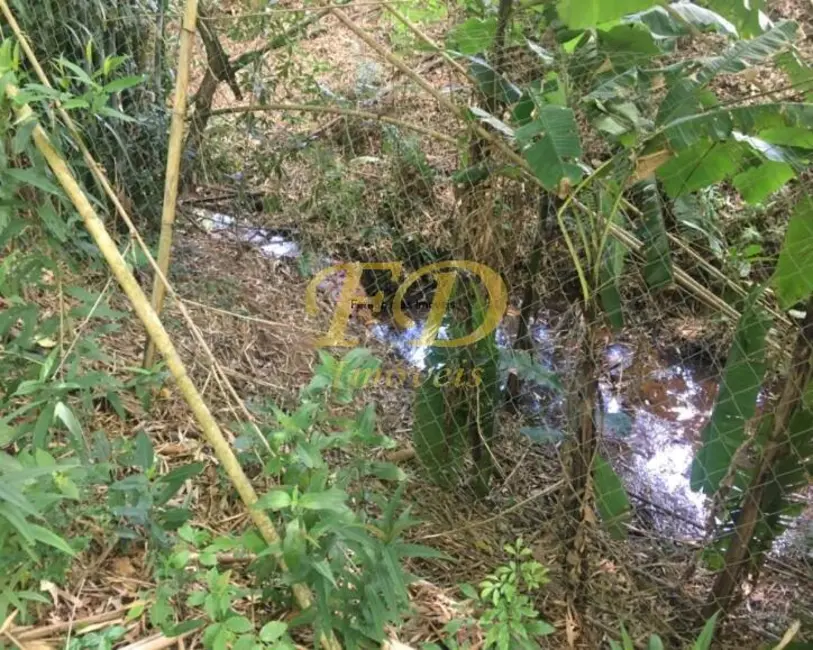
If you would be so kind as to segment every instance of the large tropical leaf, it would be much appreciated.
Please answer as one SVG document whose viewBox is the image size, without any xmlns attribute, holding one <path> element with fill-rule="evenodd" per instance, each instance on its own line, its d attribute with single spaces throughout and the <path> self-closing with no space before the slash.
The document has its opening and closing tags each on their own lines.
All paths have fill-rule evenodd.
<svg viewBox="0 0 813 650">
<path fill-rule="evenodd" d="M 673 279 L 671 259 L 668 240 L 664 221 L 660 194 L 654 176 L 642 181 L 632 187 L 643 215 L 642 237 L 644 244 L 645 263 L 643 271 L 645 280 L 650 288 L 657 289 L 670 285 Z"/>
<path fill-rule="evenodd" d="M 709 94 L 703 95 L 703 89 L 717 74 L 732 74 L 740 72 L 752 66 L 761 64 L 775 57 L 780 61 L 789 56 L 799 26 L 794 21 L 786 21 L 777 25 L 767 32 L 750 41 L 738 41 L 720 55 L 702 60 L 699 68 L 692 77 L 682 77 L 671 86 L 658 111 L 657 124 L 664 124 L 681 117 L 686 117 L 698 114 L 704 99 L 707 104 L 714 99 Z"/>
<path fill-rule="evenodd" d="M 706 6 L 728 19 L 734 24 L 743 38 L 750 38 L 761 33 L 766 18 L 762 10 L 765 6 L 765 0 L 706 0 Z"/>
<path fill-rule="evenodd" d="M 673 39 L 677 37 L 690 35 L 695 31 L 716 31 L 730 36 L 737 37 L 739 33 L 734 25 L 719 14 L 689 2 L 671 3 L 669 10 L 659 6 L 653 7 L 645 11 L 629 16 L 625 20 L 631 22 L 638 22 L 647 26 L 656 39 Z"/>
<path fill-rule="evenodd" d="M 535 121 L 521 128 L 536 131 L 539 135 L 535 142 L 524 147 L 523 154 L 534 173 L 547 191 L 556 191 L 562 179 L 566 178 L 575 183 L 582 177 L 582 169 L 574 162 L 581 156 L 582 152 L 578 130 L 573 111 L 560 106 L 542 105 L 538 109 Z"/>
<path fill-rule="evenodd" d="M 611 21 L 616 20 L 628 14 L 641 11 L 653 5 L 652 0 L 558 0 L 557 9 L 561 20 L 568 26 L 574 29 L 589 28 Z"/>
<path fill-rule="evenodd" d="M 790 180 L 796 176 L 793 167 L 787 163 L 768 160 L 759 165 L 750 167 L 737 175 L 731 180 L 746 202 L 753 205 L 760 204 L 772 194 L 781 188 Z"/>
<path fill-rule="evenodd" d="M 781 305 L 785 308 L 790 308 L 798 302 L 805 300 L 813 291 L 813 199 L 804 196 L 798 203 L 789 223 L 784 243 L 780 253 L 779 261 L 772 281 Z"/>
<path fill-rule="evenodd" d="M 739 171 L 741 160 L 744 154 L 744 147 L 739 143 L 732 141 L 719 142 L 706 140 L 698 143 L 680 153 L 657 169 L 657 175 L 669 196 L 675 197 L 702 189 L 719 182 Z"/>
<path fill-rule="evenodd" d="M 746 135 L 758 135 L 762 132 L 790 128 L 802 131 L 813 129 L 813 104 L 781 102 L 757 105 L 714 109 L 702 113 L 685 116 L 669 121 L 650 142 L 649 149 L 660 149 L 667 144 L 672 150 L 679 151 L 689 147 L 704 139 L 717 140 L 724 140 L 732 137 L 734 130 Z"/>
<path fill-rule="evenodd" d="M 765 340 L 771 321 L 757 304 L 757 291 L 749 299 L 741 316 L 728 357 L 717 399 L 711 417 L 702 434 L 702 446 L 692 464 L 691 475 L 691 488 L 709 495 L 715 494 L 721 481 L 728 471 L 733 455 L 746 439 L 746 425 L 755 415 L 757 398 L 765 375 Z"/>
<path fill-rule="evenodd" d="M 604 524 L 612 536 L 617 539 L 625 538 L 627 534 L 625 523 L 630 518 L 631 508 L 627 493 L 620 478 L 609 463 L 600 456 L 595 457 L 593 471 L 594 488 L 597 508 Z"/>
<path fill-rule="evenodd" d="M 786 51 L 792 47 L 798 31 L 798 24 L 793 21 L 783 21 L 754 39 L 745 41 L 737 41 L 722 54 L 705 60 L 701 69 L 696 76 L 697 84 L 704 85 L 719 74 L 733 74 L 738 73 L 752 66 L 761 64 Z"/>
</svg>

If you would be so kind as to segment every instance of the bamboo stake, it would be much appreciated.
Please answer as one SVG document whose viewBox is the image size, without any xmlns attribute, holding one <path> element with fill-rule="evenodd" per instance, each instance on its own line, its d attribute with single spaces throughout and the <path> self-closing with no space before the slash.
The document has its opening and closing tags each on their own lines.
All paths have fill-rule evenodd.
<svg viewBox="0 0 813 650">
<path fill-rule="evenodd" d="M 278 544 L 280 539 L 275 527 L 264 510 L 255 507 L 258 497 L 212 414 L 188 374 L 182 360 L 155 310 L 130 270 L 104 225 L 63 159 L 52 144 L 47 134 L 38 122 L 29 106 L 25 105 L 16 109 L 20 122 L 35 121 L 32 137 L 36 147 L 41 153 L 83 220 L 86 228 L 104 256 L 116 279 L 131 302 L 137 315 L 144 325 L 157 350 L 163 356 L 183 398 L 187 403 L 205 437 L 245 505 L 254 524 L 269 545 Z M 305 610 L 312 606 L 312 596 L 306 585 L 297 584 L 292 587 L 294 597 L 299 607 Z M 338 641 L 332 636 L 319 639 L 326 650 L 341 650 Z M 5 92 L 12 98 L 20 91 L 9 83 Z M 284 563 L 280 556 L 279 561 L 284 570 Z"/>
<path fill-rule="evenodd" d="M 182 21 L 177 75 L 170 130 L 158 254 L 158 265 L 164 276 L 168 275 L 170 263 L 180 173 L 181 157 L 183 148 L 190 66 L 194 42 L 198 0 L 186 0 L 184 14 Z M 156 313 L 160 315 L 166 294 L 165 286 L 157 275 L 154 279 L 152 294 L 152 305 Z M 155 341 L 151 337 L 147 340 L 143 366 L 148 369 L 154 365 L 156 348 Z"/>
</svg>

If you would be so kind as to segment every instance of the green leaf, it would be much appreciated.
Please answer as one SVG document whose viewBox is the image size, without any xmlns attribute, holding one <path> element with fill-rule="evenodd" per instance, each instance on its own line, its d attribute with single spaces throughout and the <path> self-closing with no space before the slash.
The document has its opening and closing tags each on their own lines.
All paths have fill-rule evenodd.
<svg viewBox="0 0 813 650">
<path fill-rule="evenodd" d="M 309 492 L 303 495 L 299 498 L 298 505 L 304 509 L 315 510 L 324 510 L 342 513 L 347 511 L 348 507 L 346 503 L 347 495 L 343 490 L 336 488 L 332 488 L 319 492 Z"/>
<path fill-rule="evenodd" d="M 567 178 L 574 183 L 582 177 L 583 171 L 575 162 L 582 154 L 578 129 L 572 109 L 559 106 L 544 105 L 539 107 L 536 120 L 541 137 L 534 143 L 523 149 L 523 155 L 534 173 L 547 191 L 557 191 L 561 180 Z"/>
<path fill-rule="evenodd" d="M 746 423 L 755 415 L 757 398 L 765 375 L 765 340 L 771 321 L 757 304 L 758 291 L 749 298 L 737 327 L 711 418 L 702 433 L 702 445 L 692 464 L 691 475 L 691 487 L 710 496 L 714 495 L 727 472 L 734 454 L 744 441 Z"/>
<path fill-rule="evenodd" d="M 669 196 L 674 197 L 694 192 L 718 183 L 739 170 L 739 165 L 744 153 L 742 145 L 737 142 L 701 142 L 680 153 L 657 169 L 657 174 Z"/>
<path fill-rule="evenodd" d="M 763 32 L 760 23 L 760 14 L 765 5 L 765 0 L 706 0 L 708 7 L 730 20 L 739 31 L 742 37 L 749 38 Z"/>
<path fill-rule="evenodd" d="M 751 167 L 737 175 L 732 180 L 733 184 L 746 202 L 753 205 L 760 204 L 772 194 L 780 189 L 796 175 L 792 166 L 786 163 L 768 160 L 759 165 Z"/>
<path fill-rule="evenodd" d="M 707 59 L 702 68 L 696 75 L 696 80 L 699 85 L 705 85 L 719 74 L 736 74 L 752 66 L 761 64 L 786 51 L 793 45 L 798 29 L 798 24 L 793 21 L 782 21 L 768 31 L 751 40 L 737 41 L 721 55 Z"/>
<path fill-rule="evenodd" d="M 664 646 L 662 641 L 659 636 L 652 634 L 648 641 L 647 650 L 664 650 Z"/>
<path fill-rule="evenodd" d="M 287 624 L 282 621 L 271 621 L 263 626 L 259 633 L 259 637 L 262 642 L 269 644 L 276 642 L 285 634 L 288 628 Z"/>
<path fill-rule="evenodd" d="M 60 195 L 60 189 L 49 180 L 45 173 L 37 169 L 30 168 L 7 168 L 3 173 L 20 183 L 31 186 L 49 193 Z"/>
<path fill-rule="evenodd" d="M 159 477 L 158 484 L 162 487 L 155 496 L 155 504 L 159 506 L 165 505 L 178 491 L 187 480 L 198 475 L 203 471 L 204 467 L 203 463 L 191 463 L 177 467 L 166 474 Z"/>
<path fill-rule="evenodd" d="M 791 217 L 772 283 L 782 307 L 788 310 L 798 302 L 806 300 L 813 290 L 813 199 L 804 196 L 797 205 Z"/>
<path fill-rule="evenodd" d="M 61 420 L 73 437 L 74 443 L 78 451 L 85 456 L 87 455 L 87 448 L 82 427 L 69 407 L 63 402 L 58 402 L 55 406 L 54 415 L 57 419 Z"/>
<path fill-rule="evenodd" d="M 144 81 L 144 77 L 139 75 L 140 76 L 130 76 L 114 80 L 110 82 L 103 87 L 103 92 L 107 94 L 112 94 L 138 85 Z"/>
<path fill-rule="evenodd" d="M 466 55 L 472 55 L 489 51 L 495 39 L 497 24 L 496 18 L 481 19 L 473 16 L 452 29 L 449 34 L 450 48 Z"/>
<path fill-rule="evenodd" d="M 476 81 L 480 90 L 489 102 L 495 101 L 510 105 L 518 101 L 522 97 L 522 92 L 518 87 L 496 71 L 482 58 L 469 56 L 469 72 Z"/>
<path fill-rule="evenodd" d="M 557 7 L 559 16 L 564 23 L 573 29 L 590 28 L 648 8 L 652 5 L 652 0 L 559 0 Z"/>
<path fill-rule="evenodd" d="M 256 505 L 257 507 L 277 511 L 291 507 L 292 499 L 289 493 L 282 489 L 277 489 L 271 491 L 260 497 Z"/>
<path fill-rule="evenodd" d="M 596 456 L 594 463 L 593 473 L 596 504 L 605 526 L 613 538 L 622 539 L 626 537 L 627 531 L 625 524 L 630 515 L 630 505 L 626 491 L 621 480 L 610 464 L 600 456 Z"/>
<path fill-rule="evenodd" d="M 134 461 L 135 465 L 144 471 L 151 469 L 154 464 L 154 452 L 151 440 L 147 434 L 141 429 L 135 437 Z"/>
<path fill-rule="evenodd" d="M 738 37 L 737 27 L 718 13 L 690 2 L 682 2 L 669 3 L 669 11 L 660 5 L 626 18 L 629 20 L 645 24 L 656 38 L 671 38 L 690 35 L 696 30 L 703 32 L 718 32 L 729 36 Z"/>
<path fill-rule="evenodd" d="M 636 184 L 632 189 L 643 215 L 643 227 L 641 233 L 641 237 L 644 243 L 644 254 L 646 259 L 643 271 L 646 282 L 651 289 L 656 290 L 670 285 L 673 281 L 672 264 L 668 239 L 665 226 L 659 189 L 653 176 Z"/>
<path fill-rule="evenodd" d="M 711 646 L 714 636 L 714 631 L 719 614 L 714 614 L 706 623 L 699 637 L 693 646 L 692 650 L 708 650 Z"/>
<path fill-rule="evenodd" d="M 28 526 L 30 534 L 35 540 L 61 551 L 71 556 L 75 556 L 75 552 L 65 540 L 48 529 L 38 525 L 29 523 Z"/>
<path fill-rule="evenodd" d="M 44 202 L 37 207 L 37 214 L 48 232 L 58 239 L 61 242 L 66 242 L 68 238 L 69 232 L 67 225 L 57 212 L 51 200 L 46 198 Z"/>
<path fill-rule="evenodd" d="M 225 627 L 232 632 L 239 634 L 247 633 L 254 630 L 254 625 L 246 616 L 233 616 L 225 621 Z"/>
</svg>

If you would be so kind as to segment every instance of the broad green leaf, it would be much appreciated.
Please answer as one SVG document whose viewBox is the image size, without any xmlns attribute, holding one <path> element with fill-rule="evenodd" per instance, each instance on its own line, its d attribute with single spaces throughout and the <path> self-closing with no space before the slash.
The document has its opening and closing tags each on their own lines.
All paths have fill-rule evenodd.
<svg viewBox="0 0 813 650">
<path fill-rule="evenodd" d="M 643 226 L 641 234 L 644 245 L 644 253 L 646 260 L 643 271 L 648 286 L 654 290 L 670 285 L 673 279 L 671 258 L 668 239 L 664 221 L 660 194 L 654 177 L 650 177 L 636 184 L 633 189 L 643 215 Z"/>
<path fill-rule="evenodd" d="M 473 55 L 491 50 L 496 34 L 497 22 L 496 18 L 481 19 L 473 16 L 452 29 L 448 36 L 449 43 L 451 48 L 465 55 Z"/>
<path fill-rule="evenodd" d="M 271 644 L 279 640 L 286 633 L 288 626 L 284 621 L 271 621 L 263 626 L 259 634 L 260 640 L 264 643 Z"/>
<path fill-rule="evenodd" d="M 659 5 L 629 18 L 646 24 L 657 37 L 674 37 L 690 35 L 696 30 L 703 32 L 713 31 L 734 37 L 738 37 L 738 32 L 735 26 L 718 13 L 690 2 L 674 2 L 669 4 L 669 11 Z"/>
<path fill-rule="evenodd" d="M 226 620 L 224 624 L 226 628 L 235 633 L 239 634 L 243 634 L 254 630 L 254 625 L 246 616 L 232 616 Z"/>
<path fill-rule="evenodd" d="M 664 650 L 664 646 L 662 641 L 659 636 L 652 634 L 648 641 L 647 650 Z"/>
<path fill-rule="evenodd" d="M 744 152 L 743 146 L 736 142 L 700 142 L 679 154 L 658 168 L 657 175 L 669 196 L 675 197 L 697 191 L 718 183 L 738 171 Z"/>
<path fill-rule="evenodd" d="M 757 166 L 752 167 L 736 175 L 732 180 L 733 184 L 746 202 L 753 205 L 760 204 L 772 194 L 780 189 L 796 175 L 791 165 L 783 162 L 777 162 L 768 160 Z"/>
<path fill-rule="evenodd" d="M 782 308 L 789 309 L 798 302 L 806 300 L 813 290 L 813 199 L 804 196 L 798 203 L 790 220 L 776 270 L 772 281 Z"/>
<path fill-rule="evenodd" d="M 798 24 L 793 21 L 782 21 L 768 31 L 751 40 L 743 41 L 738 41 L 720 55 L 706 60 L 702 68 L 696 75 L 697 84 L 704 85 L 719 74 L 735 74 L 755 65 L 759 65 L 790 49 L 794 42 L 798 29 Z"/>
<path fill-rule="evenodd" d="M 627 534 L 625 523 L 629 517 L 631 509 L 627 494 L 622 482 L 610 464 L 600 456 L 596 456 L 594 463 L 593 475 L 596 504 L 604 524 L 613 538 L 620 539 L 625 538 Z"/>
<path fill-rule="evenodd" d="M 702 445 L 692 464 L 691 475 L 691 488 L 711 496 L 717 492 L 720 482 L 728 471 L 732 458 L 745 439 L 747 422 L 755 416 L 757 398 L 765 375 L 765 340 L 771 321 L 757 304 L 758 292 L 754 292 L 743 310 L 727 360 L 711 419 L 702 431 Z"/>
<path fill-rule="evenodd" d="M 760 14 L 765 6 L 765 0 L 705 0 L 710 8 L 730 20 L 736 27 L 743 38 L 750 38 L 762 32 Z"/>
<path fill-rule="evenodd" d="M 803 60 L 798 51 L 789 51 L 781 54 L 777 57 L 776 61 L 778 65 L 787 75 L 797 91 L 804 92 L 806 101 L 813 102 L 813 67 Z"/>
<path fill-rule="evenodd" d="M 756 135 L 767 130 L 782 128 L 813 129 L 813 104 L 797 103 L 770 103 L 726 109 L 720 108 L 671 120 L 663 128 L 660 134 L 651 141 L 650 147 L 654 150 L 661 150 L 664 138 L 668 141 L 672 148 L 679 151 L 694 145 L 704 139 L 721 140 L 731 137 L 735 130 L 746 135 Z"/>
<path fill-rule="evenodd" d="M 641 11 L 653 5 L 652 0 L 559 0 L 557 7 L 558 13 L 563 23 L 574 29 L 589 28 L 618 19 L 626 15 Z"/>
<path fill-rule="evenodd" d="M 484 60 L 478 57 L 468 56 L 470 74 L 477 82 L 480 90 L 489 102 L 496 101 L 509 105 L 519 101 L 523 93 L 518 87 L 496 71 Z"/>
<path fill-rule="evenodd" d="M 538 108 L 537 120 L 541 136 L 537 141 L 523 149 L 523 155 L 534 173 L 548 191 L 558 191 L 560 182 L 567 177 L 573 184 L 582 177 L 583 171 L 575 162 L 581 155 L 582 151 L 577 124 L 572 109 L 558 106 L 544 105 Z"/>
<path fill-rule="evenodd" d="M 347 500 L 347 495 L 343 490 L 336 488 L 331 488 L 327 490 L 319 492 L 310 492 L 301 496 L 297 504 L 303 508 L 313 510 L 325 510 L 342 513 L 348 511 Z"/>
<path fill-rule="evenodd" d="M 257 507 L 277 511 L 291 507 L 292 499 L 288 492 L 282 489 L 275 489 L 260 497 L 256 505 Z"/>
</svg>

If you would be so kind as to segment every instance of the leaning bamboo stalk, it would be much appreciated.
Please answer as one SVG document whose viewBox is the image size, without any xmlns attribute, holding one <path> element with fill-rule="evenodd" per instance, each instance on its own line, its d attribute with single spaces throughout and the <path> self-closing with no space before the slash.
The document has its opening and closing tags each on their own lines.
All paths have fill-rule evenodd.
<svg viewBox="0 0 813 650">
<path fill-rule="evenodd" d="M 166 170 L 158 253 L 158 265 L 164 276 L 168 275 L 170 263 L 183 145 L 190 69 L 195 33 L 198 0 L 186 0 L 181 28 L 177 76 L 171 121 Z M 157 275 L 154 279 L 152 294 L 152 305 L 157 315 L 161 313 L 166 293 L 164 284 Z M 154 339 L 150 337 L 147 342 L 144 358 L 144 367 L 150 369 L 154 364 L 156 348 Z"/>
<path fill-rule="evenodd" d="M 279 543 L 280 537 L 265 511 L 256 507 L 258 496 L 208 407 L 188 374 L 181 358 L 155 310 L 125 262 L 116 245 L 62 157 L 54 147 L 44 129 L 36 122 L 32 135 L 33 141 L 83 220 L 85 226 L 105 258 L 113 274 L 127 296 L 159 353 L 163 356 L 170 372 L 208 442 L 246 507 L 253 522 L 266 542 L 271 545 Z M 293 585 L 293 595 L 298 605 L 304 610 L 312 606 L 312 595 L 305 585 Z M 20 122 L 37 121 L 28 105 L 15 109 Z M 335 637 L 323 637 L 321 641 L 325 650 L 341 650 Z M 9 83 L 5 92 L 12 98 L 20 91 Z"/>
</svg>

